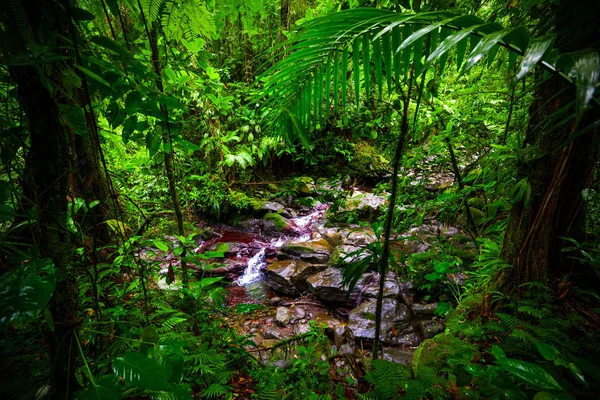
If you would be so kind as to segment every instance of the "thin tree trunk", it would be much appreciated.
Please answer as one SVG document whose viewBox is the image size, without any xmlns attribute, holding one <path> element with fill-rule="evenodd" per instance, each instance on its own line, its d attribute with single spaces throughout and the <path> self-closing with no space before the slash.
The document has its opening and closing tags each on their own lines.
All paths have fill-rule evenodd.
<svg viewBox="0 0 600 400">
<path fill-rule="evenodd" d="M 392 185 L 384 227 L 383 245 L 381 257 L 378 261 L 380 278 L 376 302 L 375 327 L 375 334 L 373 346 L 372 359 L 378 359 L 381 330 L 383 295 L 387 270 L 389 265 L 390 249 L 390 238 L 397 195 L 399 167 L 409 128 L 408 121 L 408 110 L 412 89 L 414 66 L 409 79 L 409 84 L 407 93 L 403 100 L 403 113 L 400 134 L 397 143 L 393 162 Z"/>
<path fill-rule="evenodd" d="M 167 106 L 161 103 L 160 108 L 165 118 L 166 128 L 162 130 L 164 161 L 165 168 L 169 184 L 169 190 L 175 213 L 178 228 L 178 232 L 181 237 L 185 237 L 183 215 L 177 190 L 173 165 L 173 146 L 169 123 L 169 116 Z M 156 81 L 157 87 L 160 92 L 164 94 L 164 89 L 162 81 L 161 69 L 157 44 L 157 40 L 158 28 L 155 23 L 149 35 L 149 37 L 152 53 L 152 60 L 155 72 L 157 76 Z M 188 275 L 186 257 L 186 249 L 182 242 L 183 251 L 180 258 L 180 262 L 182 275 L 182 281 L 185 286 L 188 282 Z"/>
</svg>

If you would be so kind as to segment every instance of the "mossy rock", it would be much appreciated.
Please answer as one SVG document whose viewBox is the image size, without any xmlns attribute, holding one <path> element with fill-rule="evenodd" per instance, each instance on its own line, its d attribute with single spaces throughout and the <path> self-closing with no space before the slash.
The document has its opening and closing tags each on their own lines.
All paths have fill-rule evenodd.
<svg viewBox="0 0 600 400">
<path fill-rule="evenodd" d="M 385 171 L 389 170 L 390 166 L 390 162 L 383 156 L 381 151 L 376 148 L 366 141 L 360 141 L 355 145 L 353 158 L 351 166 L 354 171 L 354 173 L 360 177 L 370 177 L 378 175 Z"/>
<path fill-rule="evenodd" d="M 264 221 L 269 221 L 273 223 L 275 227 L 278 231 L 282 231 L 288 226 L 287 222 L 284 217 L 277 213 L 267 213 L 263 218 Z"/>
</svg>

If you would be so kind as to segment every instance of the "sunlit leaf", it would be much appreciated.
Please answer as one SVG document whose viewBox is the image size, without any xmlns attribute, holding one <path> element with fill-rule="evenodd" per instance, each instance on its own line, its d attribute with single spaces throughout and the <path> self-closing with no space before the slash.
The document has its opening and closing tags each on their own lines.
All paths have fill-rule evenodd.
<svg viewBox="0 0 600 400">
<path fill-rule="evenodd" d="M 140 353 L 132 352 L 127 352 L 115 358 L 113 362 L 113 371 L 116 375 L 121 377 L 128 383 L 139 388 L 160 391 L 167 391 L 169 387 L 165 374 L 165 372 L 157 362 Z"/>
<path fill-rule="evenodd" d="M 9 271 L 4 273 L 0 278 L 0 331 L 12 326 L 21 325 L 28 322 L 37 316 L 42 309 L 44 309 L 50 300 L 55 286 L 55 267 L 52 261 L 48 259 L 38 259 L 16 267 Z"/>
<path fill-rule="evenodd" d="M 546 37 L 537 38 L 532 40 L 526 50 L 518 72 L 515 78 L 515 82 L 525 77 L 538 63 L 554 42 L 554 36 L 544 36 Z"/>
<path fill-rule="evenodd" d="M 576 89 L 576 122 L 579 122 L 586 108 L 589 104 L 594 95 L 595 89 L 600 77 L 600 57 L 598 52 L 589 50 L 579 53 L 574 56 L 575 60 L 571 75 L 575 77 Z"/>
</svg>

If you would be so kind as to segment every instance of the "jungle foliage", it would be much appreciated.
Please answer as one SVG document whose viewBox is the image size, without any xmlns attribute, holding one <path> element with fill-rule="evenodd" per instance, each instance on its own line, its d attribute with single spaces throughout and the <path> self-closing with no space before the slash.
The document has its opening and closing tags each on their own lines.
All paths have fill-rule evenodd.
<svg viewBox="0 0 600 400">
<path fill-rule="evenodd" d="M 0 11 L 0 352 L 0 391 L 5 398 L 156 399 L 224 398 L 287 399 L 502 398 L 566 399 L 596 397 L 600 391 L 599 317 L 600 247 L 600 96 L 600 13 L 593 0 L 567 1 L 284 0 L 8 0 Z M 373 350 L 358 357 L 339 354 L 322 326 L 312 322 L 310 330 L 267 350 L 295 356 L 286 369 L 260 361 L 252 337 L 238 335 L 233 320 L 265 308 L 256 304 L 227 305 L 227 281 L 207 274 L 229 249 L 194 252 L 198 238 L 210 238 L 210 223 L 238 223 L 273 199 L 308 208 L 320 201 L 339 211 L 356 185 L 365 185 L 388 198 L 386 212 L 367 222 L 353 210 L 334 214 L 340 223 L 371 225 L 378 240 L 357 252 L 362 261 L 345 265 L 344 280 L 352 285 L 375 263 L 381 278 Z M 390 271 L 412 281 L 424 298 L 437 301 L 436 315 L 446 318 L 445 331 L 419 345 L 408 367 L 382 359 L 379 338 L 385 274 Z M 425 243 L 414 230 L 432 219 L 465 233 L 450 237 L 439 231 L 421 252 L 406 250 Z M 162 252 L 174 257 L 165 277 L 155 256 Z M 276 211 L 263 217 L 282 232 L 287 224 Z M 312 182 L 327 182 L 323 191 L 309 191 Z M 401 233 L 406 240 L 400 250 L 391 243 Z M 341 359 L 349 366 L 342 372 L 335 367 Z M 177 290 L 162 290 L 165 279 Z"/>
</svg>

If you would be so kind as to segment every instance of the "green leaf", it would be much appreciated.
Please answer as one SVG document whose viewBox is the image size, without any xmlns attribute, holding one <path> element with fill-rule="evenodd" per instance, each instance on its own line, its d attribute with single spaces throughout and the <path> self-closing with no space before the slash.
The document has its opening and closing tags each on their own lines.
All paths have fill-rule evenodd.
<svg viewBox="0 0 600 400">
<path fill-rule="evenodd" d="M 124 48 L 115 41 L 107 37 L 103 36 L 92 36 L 89 40 L 94 43 L 100 46 L 110 50 L 122 56 L 127 57 L 132 57 L 132 54 L 128 50 Z"/>
<path fill-rule="evenodd" d="M 570 75 L 574 75 L 576 79 L 576 124 L 578 124 L 582 117 L 586 107 L 588 106 L 594 95 L 595 89 L 600 77 L 600 55 L 595 51 L 589 50 L 575 55 L 575 62 L 572 71 Z"/>
<path fill-rule="evenodd" d="M 541 343 L 536 343 L 536 346 L 539 352 L 542 356 L 545 359 L 549 361 L 553 361 L 557 360 L 560 356 L 560 351 L 555 347 L 549 344 L 543 343 L 539 342 Z"/>
<path fill-rule="evenodd" d="M 497 359 L 495 360 L 501 360 L 506 358 L 506 355 L 502 348 L 495 344 L 493 346 L 492 344 L 491 351 L 492 355 Z"/>
<path fill-rule="evenodd" d="M 79 21 L 90 21 L 95 19 L 95 15 L 92 13 L 88 11 L 78 7 L 71 7 L 71 13 L 74 20 Z"/>
<path fill-rule="evenodd" d="M 113 375 L 100 377 L 96 383 L 89 386 L 84 390 L 78 393 L 75 397 L 75 399 L 80 400 L 118 400 L 122 398 L 119 379 Z"/>
<path fill-rule="evenodd" d="M 132 114 L 137 112 L 141 102 L 142 102 L 142 95 L 139 91 L 135 90 L 129 93 L 126 98 L 125 103 L 125 109 L 128 114 Z"/>
<path fill-rule="evenodd" d="M 296 137 L 300 138 L 300 141 L 305 148 L 310 148 L 311 142 L 302 124 L 298 118 L 292 114 L 289 114 L 292 130 Z"/>
<path fill-rule="evenodd" d="M 508 372 L 518 377 L 527 383 L 532 385 L 538 388 L 552 390 L 564 390 L 560 384 L 556 381 L 554 377 L 543 368 L 538 365 L 521 360 L 506 358 L 497 359 L 498 364 Z"/>
<path fill-rule="evenodd" d="M 169 248 L 167 244 L 160 240 L 154 238 L 153 243 L 158 249 L 162 251 L 167 252 L 169 251 Z"/>
<path fill-rule="evenodd" d="M 7 327 L 25 324 L 38 315 L 41 310 L 44 309 L 50 300 L 55 287 L 55 267 L 53 263 L 50 259 L 38 259 L 17 267 L 3 274 L 0 278 L 0 331 L 5 330 Z"/>
<path fill-rule="evenodd" d="M 110 84 L 104 79 L 100 76 L 92 71 L 84 67 L 79 65 L 75 65 L 75 67 L 85 74 L 85 75 L 94 80 L 100 83 L 108 88 L 112 90 L 112 88 Z"/>
<path fill-rule="evenodd" d="M 134 386 L 144 389 L 160 391 L 166 391 L 170 388 L 165 376 L 165 372 L 157 362 L 140 353 L 132 352 L 127 352 L 115 358 L 113 362 L 113 371 L 116 375 L 121 377 L 128 383 Z"/>
<path fill-rule="evenodd" d="M 360 45 L 359 38 L 357 38 L 352 42 L 353 49 L 352 53 L 353 69 L 354 85 L 355 97 L 357 105 L 359 104 L 360 100 L 360 71 L 359 67 L 360 53 Z"/>
<path fill-rule="evenodd" d="M 526 50 L 518 72 L 515 78 L 515 82 L 525 77 L 543 57 L 554 42 L 554 36 L 544 36 L 546 37 L 536 38 L 532 40 Z"/>
<path fill-rule="evenodd" d="M 517 29 L 515 28 L 507 28 L 484 36 L 470 53 L 469 57 L 463 66 L 461 73 L 465 73 L 469 70 L 487 54 L 490 52 L 493 47 L 505 37 Z"/>
<path fill-rule="evenodd" d="M 177 347 L 166 344 L 161 344 L 160 341 L 158 345 L 148 351 L 149 358 L 155 360 L 163 369 L 166 373 L 168 381 L 175 384 L 180 383 L 183 377 L 184 371 L 184 357 L 180 349 Z"/>
</svg>

